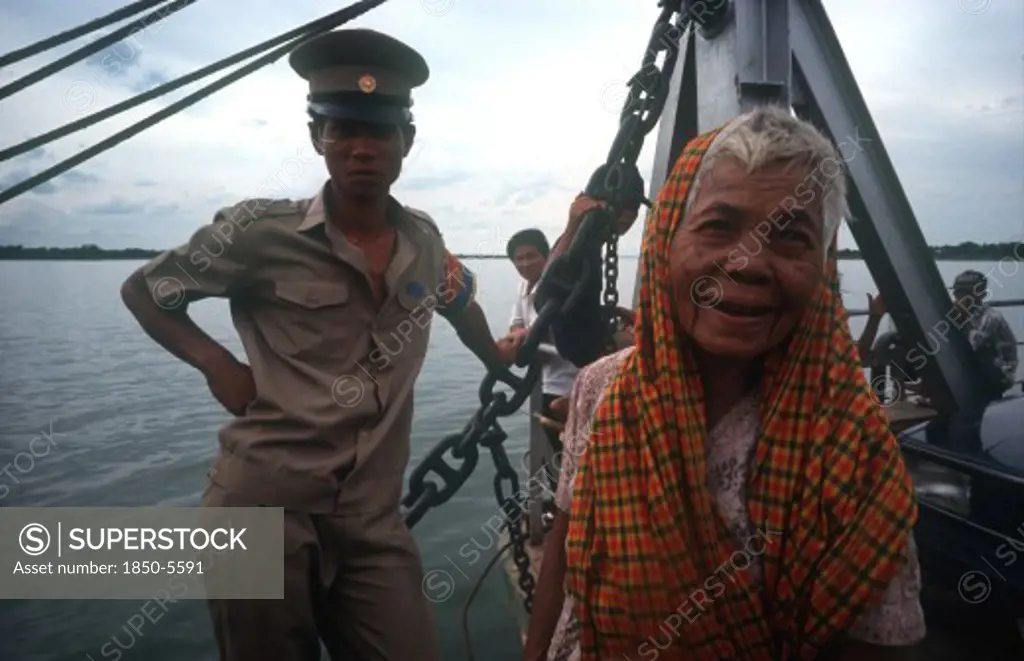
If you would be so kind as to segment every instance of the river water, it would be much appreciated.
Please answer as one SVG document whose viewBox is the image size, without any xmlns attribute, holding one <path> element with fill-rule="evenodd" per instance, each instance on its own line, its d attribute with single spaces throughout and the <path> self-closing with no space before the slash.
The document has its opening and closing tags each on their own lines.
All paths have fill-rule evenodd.
<svg viewBox="0 0 1024 661">
<path fill-rule="evenodd" d="M 0 262 L 0 466 L 6 466 L 41 432 L 54 433 L 52 451 L 0 476 L 2 506 L 191 506 L 198 503 L 216 444 L 216 432 L 227 416 L 211 398 L 200 375 L 166 353 L 145 336 L 121 304 L 117 290 L 138 262 Z M 173 603 L 159 619 L 132 630 L 126 623 L 143 605 L 135 601 L 1 601 L 0 606 L 0 658 L 4 661 L 63 661 L 104 658 L 137 661 L 215 661 L 216 651 L 203 602 Z M 451 585 L 432 584 L 445 660 L 465 658 L 461 621 L 463 606 L 489 555 L 470 561 L 457 552 L 472 539 L 476 547 L 494 546 L 494 537 L 485 524 L 497 511 L 492 488 L 493 471 L 485 454 L 473 477 L 446 505 L 429 513 L 414 529 L 428 570 L 442 570 L 453 579 Z M 460 430 L 475 409 L 483 369 L 440 318 L 432 330 L 430 351 L 417 385 L 412 454 L 414 464 L 445 434 Z M 517 661 L 522 654 L 503 574 L 493 571 L 468 613 L 475 656 L 492 661 Z M 517 286 L 517 275 L 506 260 L 469 261 L 480 277 L 479 299 L 496 334 L 505 331 Z M 1015 264 L 940 262 L 944 281 L 969 266 L 988 273 L 995 298 L 1024 298 L 1024 269 Z M 192 307 L 196 320 L 215 338 L 242 356 L 224 301 L 204 301 Z M 847 306 L 861 309 L 874 286 L 862 261 L 841 262 Z M 511 436 L 506 444 L 514 466 L 522 467 L 527 443 L 527 415 L 522 411 L 502 424 Z M 636 258 L 622 258 L 620 291 L 628 301 L 633 289 Z M 1019 338 L 1024 338 L 1024 308 L 1004 311 Z M 859 333 L 864 321 L 854 318 L 851 331 Z"/>
</svg>

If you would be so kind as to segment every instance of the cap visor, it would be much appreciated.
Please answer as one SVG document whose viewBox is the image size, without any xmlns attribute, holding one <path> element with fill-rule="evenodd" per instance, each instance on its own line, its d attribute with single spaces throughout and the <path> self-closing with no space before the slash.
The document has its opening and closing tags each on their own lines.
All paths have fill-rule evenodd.
<svg viewBox="0 0 1024 661">
<path fill-rule="evenodd" d="M 311 102 L 308 107 L 310 112 L 333 119 L 362 121 L 371 123 L 390 124 L 401 124 L 406 123 L 410 120 L 408 111 L 402 108 L 379 105 L 367 106 L 358 106 L 317 102 Z"/>
</svg>

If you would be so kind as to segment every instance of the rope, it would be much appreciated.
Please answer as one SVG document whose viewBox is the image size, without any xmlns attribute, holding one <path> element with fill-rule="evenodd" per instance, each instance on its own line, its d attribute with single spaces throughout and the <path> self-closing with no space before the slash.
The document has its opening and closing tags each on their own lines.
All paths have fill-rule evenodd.
<svg viewBox="0 0 1024 661">
<path fill-rule="evenodd" d="M 468 622 L 468 617 L 469 609 L 475 597 L 482 586 L 484 579 L 493 568 L 500 557 L 513 545 L 510 540 L 496 552 L 475 582 L 474 586 L 468 597 L 466 602 L 463 607 L 462 616 L 462 625 L 464 637 L 464 642 L 468 661 L 474 661 L 475 658 L 472 650 L 472 644 Z"/>
<path fill-rule="evenodd" d="M 188 74 L 109 107 L 0 151 L 0 163 L 37 148 L 48 143 L 89 127 L 148 101 L 178 89 L 299 36 L 316 29 L 339 12 L 323 18 L 315 20 Z"/>
<path fill-rule="evenodd" d="M 0 68 L 14 63 L 68 42 L 76 38 L 102 28 L 166 1 L 167 0 L 139 0 L 120 9 L 81 25 L 11 52 L 0 57 Z"/>
<path fill-rule="evenodd" d="M 82 47 L 55 61 L 5 86 L 0 89 L 0 100 L 12 95 L 49 76 L 141 30 L 192 4 L 198 0 L 175 0 L 175 1 L 87 45 Z"/>
<path fill-rule="evenodd" d="M 356 18 L 388 0 L 362 0 L 314 22 L 319 25 L 297 38 L 176 102 L 85 150 L 23 181 L 0 192 L 0 204 L 7 202 L 140 133 L 144 130 L 174 115 L 228 85 L 288 54 L 299 43 L 309 37 L 325 32 Z"/>
</svg>

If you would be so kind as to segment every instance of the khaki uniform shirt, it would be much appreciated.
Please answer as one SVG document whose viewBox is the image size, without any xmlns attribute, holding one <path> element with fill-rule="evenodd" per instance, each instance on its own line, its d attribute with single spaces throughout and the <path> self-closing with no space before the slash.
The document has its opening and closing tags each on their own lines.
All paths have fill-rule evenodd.
<svg viewBox="0 0 1024 661">
<path fill-rule="evenodd" d="M 250 363 L 258 395 L 243 415 L 230 421 L 220 432 L 220 452 L 211 471 L 211 480 L 246 502 L 312 513 L 374 513 L 397 508 L 403 491 L 403 475 L 409 459 L 414 383 L 425 357 L 433 311 L 449 316 L 462 311 L 474 299 L 475 277 L 447 252 L 439 230 L 427 215 L 392 202 L 388 217 L 397 229 L 394 256 L 385 274 L 386 298 L 379 306 L 370 289 L 369 268 L 363 254 L 326 220 L 324 189 L 312 200 L 249 200 L 219 211 L 211 224 L 201 227 L 186 244 L 158 256 L 142 268 L 145 280 L 159 306 L 168 309 L 209 296 L 228 297 L 232 316 Z"/>
</svg>

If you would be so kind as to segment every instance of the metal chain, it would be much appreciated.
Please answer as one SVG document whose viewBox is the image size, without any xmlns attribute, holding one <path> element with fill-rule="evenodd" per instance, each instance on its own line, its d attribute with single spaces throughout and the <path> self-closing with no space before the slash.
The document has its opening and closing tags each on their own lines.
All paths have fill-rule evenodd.
<svg viewBox="0 0 1024 661">
<path fill-rule="evenodd" d="M 519 410 L 540 380 L 541 363 L 537 359 L 538 347 L 550 331 L 554 320 L 572 313 L 591 278 L 598 277 L 585 257 L 597 246 L 604 242 L 605 308 L 615 309 L 618 304 L 617 278 L 618 274 L 617 238 L 610 212 L 598 207 L 584 215 L 567 251 L 552 260 L 537 286 L 538 315 L 516 357 L 515 365 L 528 368 L 524 377 L 518 377 L 507 370 L 488 372 L 479 389 L 481 407 L 462 431 L 446 436 L 409 475 L 409 490 L 401 500 L 406 524 L 411 528 L 432 508 L 444 504 L 460 489 L 478 464 L 481 445 L 490 451 L 497 473 L 494 480 L 495 496 L 505 516 L 526 610 L 531 611 L 535 583 L 526 549 L 526 534 L 522 528 L 530 494 L 520 493 L 519 480 L 502 445 L 508 436 L 496 421 Z M 600 197 L 621 208 L 623 168 L 634 168 L 645 137 L 657 123 L 664 106 L 682 35 L 689 26 L 691 0 L 685 0 L 687 10 L 682 10 L 684 0 L 660 0 L 661 9 L 639 71 L 629 82 L 630 92 L 623 110 L 619 131 L 610 150 Z M 494 390 L 500 382 L 512 388 L 512 394 Z M 662 52 L 666 55 L 661 70 L 655 62 Z M 444 458 L 448 454 L 459 463 L 455 467 Z M 509 482 L 510 494 L 505 493 L 503 483 Z M 440 481 L 427 479 L 433 473 Z"/>
<path fill-rule="evenodd" d="M 618 277 L 618 238 L 617 233 L 613 231 L 609 240 L 605 243 L 604 266 L 605 285 L 603 294 L 607 327 L 606 350 L 610 354 L 617 350 L 615 336 L 619 327 L 619 316 L 618 312 L 619 298 L 617 287 Z"/>
<path fill-rule="evenodd" d="M 507 436 L 503 434 L 499 436 L 486 436 L 481 441 L 481 445 L 489 449 L 496 469 L 494 480 L 494 490 L 497 501 L 501 504 L 511 544 L 513 559 L 519 573 L 518 584 L 524 595 L 524 607 L 527 613 L 532 613 L 532 604 L 535 585 L 535 580 L 530 571 L 530 559 L 525 548 L 527 536 L 523 529 L 523 523 L 529 520 L 523 514 L 528 510 L 530 502 L 530 492 L 521 492 L 518 474 L 513 468 L 501 444 Z M 507 494 L 503 487 L 507 481 L 509 488 Z"/>
</svg>

